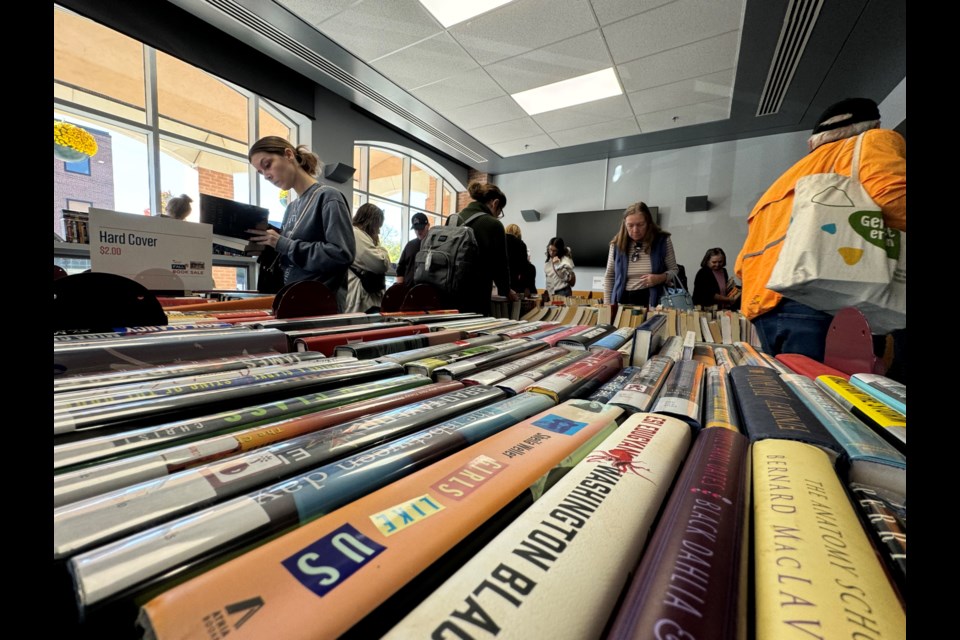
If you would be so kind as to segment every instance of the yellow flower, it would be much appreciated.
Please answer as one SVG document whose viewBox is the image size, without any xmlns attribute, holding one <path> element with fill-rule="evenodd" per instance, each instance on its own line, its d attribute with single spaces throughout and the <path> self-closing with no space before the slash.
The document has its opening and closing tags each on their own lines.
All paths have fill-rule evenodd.
<svg viewBox="0 0 960 640">
<path fill-rule="evenodd" d="M 80 152 L 86 155 L 91 156 L 95 155 L 99 149 L 96 140 L 90 133 L 83 129 L 70 123 L 62 122 L 54 122 L 54 144 L 63 146 Z"/>
</svg>

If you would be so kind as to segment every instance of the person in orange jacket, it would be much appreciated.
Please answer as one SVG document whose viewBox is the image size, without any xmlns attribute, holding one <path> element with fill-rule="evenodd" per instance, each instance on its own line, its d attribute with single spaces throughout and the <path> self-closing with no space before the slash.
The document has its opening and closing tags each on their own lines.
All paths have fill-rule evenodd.
<svg viewBox="0 0 960 640">
<path fill-rule="evenodd" d="M 747 237 L 735 263 L 735 272 L 742 283 L 741 312 L 754 323 L 764 351 L 770 355 L 797 352 L 822 362 L 827 332 L 832 320 L 831 315 L 786 298 L 766 287 L 782 246 L 793 208 L 794 191 L 797 180 L 807 175 L 832 172 L 850 176 L 855 139 L 864 132 L 860 158 L 859 179 L 866 191 L 882 211 L 886 225 L 906 232 L 906 174 L 905 141 L 899 133 L 880 128 L 880 115 L 876 102 L 866 98 L 850 98 L 826 108 L 808 140 L 809 154 L 794 164 L 763 194 L 749 215 Z"/>
</svg>

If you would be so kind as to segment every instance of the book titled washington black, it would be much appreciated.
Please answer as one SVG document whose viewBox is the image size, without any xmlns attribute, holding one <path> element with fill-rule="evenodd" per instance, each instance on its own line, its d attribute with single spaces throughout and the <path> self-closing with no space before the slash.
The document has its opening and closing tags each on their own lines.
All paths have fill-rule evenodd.
<svg viewBox="0 0 960 640">
<path fill-rule="evenodd" d="M 750 478 L 749 442 L 743 435 L 727 429 L 707 429 L 697 435 L 620 608 L 606 637 L 612 639 L 695 638 L 733 640 L 747 637 L 749 532 Z"/>
<path fill-rule="evenodd" d="M 763 366 L 742 365 L 733 368 L 729 374 L 730 380 L 743 421 L 743 427 L 752 442 L 773 438 L 798 441 L 817 446 L 826 452 L 834 463 L 843 452 L 843 448 L 827 429 L 787 385 L 776 370 Z"/>
</svg>

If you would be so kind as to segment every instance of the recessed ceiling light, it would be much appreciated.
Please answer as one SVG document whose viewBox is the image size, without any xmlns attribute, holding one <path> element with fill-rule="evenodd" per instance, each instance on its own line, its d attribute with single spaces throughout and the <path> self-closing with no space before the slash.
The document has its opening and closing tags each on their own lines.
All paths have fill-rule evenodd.
<svg viewBox="0 0 960 640">
<path fill-rule="evenodd" d="M 419 0 L 424 7 L 446 28 L 459 23 L 503 5 L 507 4 L 514 0 Z"/>
<path fill-rule="evenodd" d="M 572 106 L 622 94 L 621 88 L 613 68 L 606 69 L 521 92 L 511 95 L 515 100 L 530 116 L 545 112 Z"/>
</svg>

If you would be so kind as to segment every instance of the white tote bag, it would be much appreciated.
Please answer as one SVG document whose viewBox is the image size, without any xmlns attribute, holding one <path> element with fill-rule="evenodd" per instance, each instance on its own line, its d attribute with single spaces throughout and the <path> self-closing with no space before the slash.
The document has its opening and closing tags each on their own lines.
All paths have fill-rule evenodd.
<svg viewBox="0 0 960 640">
<path fill-rule="evenodd" d="M 832 314 L 845 307 L 855 307 L 865 315 L 874 333 L 883 334 L 906 326 L 906 233 L 886 227 L 880 206 L 875 204 L 858 180 L 862 134 L 856 138 L 850 177 L 834 173 L 813 174 L 799 179 L 796 186 L 792 215 L 777 262 L 766 287 L 790 299 Z"/>
</svg>

